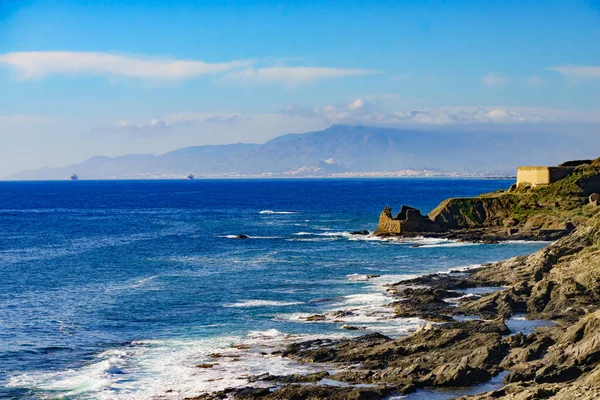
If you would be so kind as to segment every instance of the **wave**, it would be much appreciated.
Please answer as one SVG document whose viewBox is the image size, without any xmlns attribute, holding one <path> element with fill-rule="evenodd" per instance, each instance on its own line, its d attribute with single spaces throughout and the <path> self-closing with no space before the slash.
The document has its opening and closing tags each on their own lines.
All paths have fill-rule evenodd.
<svg viewBox="0 0 600 400">
<path fill-rule="evenodd" d="M 352 274 L 346 275 L 347 280 L 352 281 L 360 282 L 367 281 L 381 277 L 381 275 L 375 274 L 361 274 L 356 273 Z"/>
<path fill-rule="evenodd" d="M 346 239 L 350 241 L 386 241 L 389 239 L 370 235 L 361 235 L 353 234 L 349 232 L 338 231 L 312 232 L 302 231 L 292 234 L 295 236 L 304 236 L 325 237 L 331 240 Z M 318 240 L 303 240 L 306 241 L 320 241 Z M 295 239 L 301 241 L 303 239 Z M 325 228 L 322 229 L 325 230 Z"/>
<path fill-rule="evenodd" d="M 281 211 L 267 210 L 263 210 L 258 212 L 260 214 L 265 214 L 269 215 L 276 214 L 281 214 L 283 215 L 288 214 L 297 214 L 297 212 L 287 211 Z"/>
<path fill-rule="evenodd" d="M 283 301 L 261 300 L 245 300 L 240 302 L 227 304 L 223 305 L 226 307 L 241 307 L 239 308 L 246 307 L 278 307 L 298 305 L 303 304 L 302 302 L 289 302 Z"/>
<path fill-rule="evenodd" d="M 272 330 L 251 332 L 245 337 L 234 336 L 192 340 L 157 340 L 137 341 L 121 348 L 108 350 L 97 355 L 94 361 L 82 367 L 55 372 L 37 371 L 10 374 L 6 387 L 32 389 L 43 398 L 81 397 L 99 399 L 124 399 L 185 398 L 233 387 L 245 387 L 251 385 L 257 387 L 270 386 L 262 382 L 249 382 L 247 377 L 267 373 L 272 375 L 305 374 L 318 371 L 318 366 L 305 365 L 270 353 L 280 350 L 291 341 L 306 340 L 317 336 L 287 335 L 276 330 Z"/>
<path fill-rule="evenodd" d="M 307 242 L 321 242 L 334 241 L 338 239 L 334 238 L 330 238 L 332 237 L 328 238 L 298 238 L 286 239 L 286 241 L 290 241 Z"/>
<path fill-rule="evenodd" d="M 500 242 L 500 244 L 522 245 L 541 245 L 546 246 L 554 242 L 552 241 L 544 241 L 524 240 L 508 240 L 506 241 Z"/>
<path fill-rule="evenodd" d="M 471 246 L 480 245 L 483 243 L 469 242 L 463 242 L 450 239 L 442 238 L 435 238 L 425 237 L 417 236 L 419 237 L 405 238 L 387 238 L 383 240 L 393 244 L 408 245 L 415 248 L 427 248 L 450 247 L 456 247 Z"/>
</svg>

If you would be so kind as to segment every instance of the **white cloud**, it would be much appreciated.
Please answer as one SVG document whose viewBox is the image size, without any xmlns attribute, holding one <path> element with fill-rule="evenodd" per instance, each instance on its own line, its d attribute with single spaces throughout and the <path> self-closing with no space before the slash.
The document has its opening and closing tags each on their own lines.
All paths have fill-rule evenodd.
<svg viewBox="0 0 600 400">
<path fill-rule="evenodd" d="M 364 69 L 353 69 L 322 67 L 290 66 L 273 66 L 271 67 L 248 68 L 236 71 L 232 71 L 224 76 L 223 80 L 226 82 L 239 81 L 245 81 L 259 83 L 276 83 L 283 84 L 287 86 L 294 86 L 301 84 L 310 83 L 318 79 L 337 78 L 376 74 L 380 73 L 380 71 Z"/>
<path fill-rule="evenodd" d="M 508 77 L 502 74 L 494 73 L 489 73 L 482 78 L 482 85 L 492 87 L 497 86 L 505 86 L 508 82 Z"/>
<path fill-rule="evenodd" d="M 112 130 L 116 129 L 145 134 L 157 134 L 168 133 L 169 130 L 185 127 L 189 127 L 203 124 L 217 126 L 230 126 L 237 125 L 252 119 L 252 116 L 240 114 L 205 114 L 181 113 L 179 114 L 172 114 L 161 118 L 157 118 L 147 121 L 120 120 L 115 122 L 109 126 L 101 126 L 94 129 L 94 133 L 100 133 L 107 129 Z"/>
<path fill-rule="evenodd" d="M 527 85 L 532 86 L 538 86 L 542 84 L 542 79 L 539 75 L 535 74 L 530 76 L 526 79 L 526 81 Z"/>
<path fill-rule="evenodd" d="M 557 72 L 561 74 L 566 78 L 571 81 L 577 81 L 587 79 L 600 79 L 600 66 L 561 66 L 557 67 L 550 67 L 546 69 Z"/>
<path fill-rule="evenodd" d="M 417 110 L 393 112 L 387 111 L 368 101 L 363 98 L 359 98 L 348 104 L 334 105 L 312 108 L 290 105 L 279 112 L 284 115 L 308 118 L 315 118 L 320 119 L 330 124 L 368 124 L 394 126 L 424 124 L 435 125 L 477 124 L 486 123 L 521 124 L 569 122 L 598 122 L 598 115 L 531 107 L 442 107 Z"/>
<path fill-rule="evenodd" d="M 177 81 L 209 75 L 221 75 L 223 81 L 248 81 L 256 83 L 278 83 L 291 86 L 312 82 L 317 79 L 338 78 L 378 73 L 378 71 L 362 69 L 297 66 L 266 66 L 256 67 L 254 61 L 235 60 L 226 62 L 212 63 L 196 60 L 184 60 L 115 54 L 111 53 L 90 52 L 51 51 L 49 52 L 19 52 L 0 54 L 0 65 L 14 69 L 26 80 L 43 78 L 50 75 L 75 75 L 120 77 L 159 81 Z"/>
<path fill-rule="evenodd" d="M 129 56 L 117 54 L 93 52 L 80 52 L 56 51 L 54 52 L 20 52 L 8 53 L 0 55 L 0 65 L 5 65 L 13 68 L 19 72 L 23 79 L 40 79 L 50 75 L 64 74 L 69 75 L 103 75 L 154 80 L 165 80 L 170 81 L 187 79 L 205 75 L 222 73 L 232 69 L 247 66 L 248 61 L 234 61 L 219 63 L 210 63 L 194 60 L 182 60 L 136 56 Z"/>
</svg>

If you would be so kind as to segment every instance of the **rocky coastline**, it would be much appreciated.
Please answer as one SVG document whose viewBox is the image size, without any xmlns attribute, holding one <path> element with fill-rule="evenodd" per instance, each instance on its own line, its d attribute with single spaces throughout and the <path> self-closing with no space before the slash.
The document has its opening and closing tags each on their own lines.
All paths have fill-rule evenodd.
<svg viewBox="0 0 600 400">
<path fill-rule="evenodd" d="M 474 269 L 427 275 L 387 285 L 386 290 L 393 300 L 388 306 L 395 312 L 392 318 L 421 318 L 429 322 L 408 336 L 393 338 L 377 333 L 340 340 L 320 339 L 291 344 L 272 355 L 322 367 L 320 372 L 306 375 L 256 376 L 249 380 L 262 382 L 261 387 L 238 388 L 202 395 L 193 399 L 386 399 L 413 393 L 426 388 L 460 388 L 481 384 L 502 376 L 502 383 L 492 391 L 458 398 L 476 400 L 501 399 L 529 400 L 538 399 L 600 399 L 600 209 L 578 193 L 566 191 L 568 181 L 559 187 L 551 185 L 543 190 L 521 189 L 519 213 L 526 216 L 517 220 L 515 208 L 484 214 L 486 223 L 442 232 L 430 232 L 426 235 L 464 240 L 476 238 L 485 241 L 502 240 L 515 235 L 499 234 L 507 218 L 514 218 L 517 226 L 527 231 L 517 238 L 557 239 L 553 243 L 533 254 L 487 265 Z M 515 319 L 548 321 L 531 330 L 522 330 L 512 324 Z M 591 166 L 571 181 L 577 183 L 600 176 L 599 168 Z M 545 207 L 522 208 L 527 204 L 548 200 L 552 192 L 555 199 L 551 215 Z M 566 221 L 570 224 L 554 236 L 544 235 L 542 230 Z M 460 208 L 460 215 L 475 215 L 478 209 Z M 548 215 L 552 216 L 550 223 L 533 224 Z M 573 207 L 559 205 L 566 199 L 573 202 Z M 330 316 L 314 315 L 314 322 Z M 424 233 L 416 230 L 406 236 Z M 489 215 L 499 216 L 492 223 Z M 404 218 L 411 211 L 405 208 Z"/>
<path fill-rule="evenodd" d="M 514 185 L 510 188 L 469 198 L 451 198 L 443 201 L 427 215 L 423 215 L 419 209 L 404 205 L 394 217 L 390 207 L 386 206 L 380 215 L 379 222 L 375 235 L 386 237 L 406 237 L 423 236 L 492 243 L 507 240 L 531 240 L 552 241 L 567 235 L 577 227 L 586 223 L 591 216 L 595 215 L 599 206 L 600 192 L 600 158 L 573 168 L 569 175 L 553 183 L 539 187 L 533 187 L 527 184 Z"/>
</svg>

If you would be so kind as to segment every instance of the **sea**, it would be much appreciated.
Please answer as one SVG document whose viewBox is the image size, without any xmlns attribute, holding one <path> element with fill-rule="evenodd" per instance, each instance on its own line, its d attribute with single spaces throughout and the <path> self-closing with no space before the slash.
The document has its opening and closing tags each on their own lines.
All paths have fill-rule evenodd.
<svg viewBox="0 0 600 400">
<path fill-rule="evenodd" d="M 460 243 L 448 240 L 420 238 L 391 241 L 350 232 L 376 229 L 380 211 L 389 204 L 396 212 L 403 203 L 428 212 L 447 197 L 471 196 L 511 186 L 513 180 L 415 179 L 199 180 L 0 182 L 0 399 L 179 399 L 226 388 L 247 386 L 250 377 L 262 374 L 309 373 L 332 366 L 303 365 L 273 353 L 292 342 L 320 338 L 334 339 L 378 332 L 395 338 L 404 335 L 427 322 L 417 319 L 393 318 L 385 285 L 423 274 L 466 268 L 533 252 L 547 244 L 536 242 L 510 242 L 499 244 Z M 307 316 L 333 313 L 340 310 L 352 310 L 325 321 L 306 321 Z"/>
</svg>

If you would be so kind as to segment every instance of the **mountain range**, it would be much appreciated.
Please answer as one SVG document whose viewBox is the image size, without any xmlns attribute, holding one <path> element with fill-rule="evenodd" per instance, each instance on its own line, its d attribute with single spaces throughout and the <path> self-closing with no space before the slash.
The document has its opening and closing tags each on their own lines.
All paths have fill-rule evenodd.
<svg viewBox="0 0 600 400">
<path fill-rule="evenodd" d="M 552 165 L 561 160 L 596 157 L 600 146 L 600 136 L 596 133 L 563 133 L 540 129 L 524 131 L 515 128 L 493 129 L 462 128 L 458 130 L 438 129 L 400 129 L 363 126 L 333 125 L 322 131 L 283 135 L 261 144 L 235 144 L 186 147 L 159 155 L 143 154 L 131 154 L 114 157 L 96 156 L 81 163 L 64 167 L 22 171 L 9 179 L 28 180 L 67 179 L 74 173 L 83 179 L 182 178 L 190 174 L 200 177 L 228 177 L 277 176 L 289 177 L 312 176 L 342 176 L 346 174 L 389 173 L 408 170 L 415 174 L 435 172 L 466 174 L 515 174 L 515 165 Z"/>
</svg>

